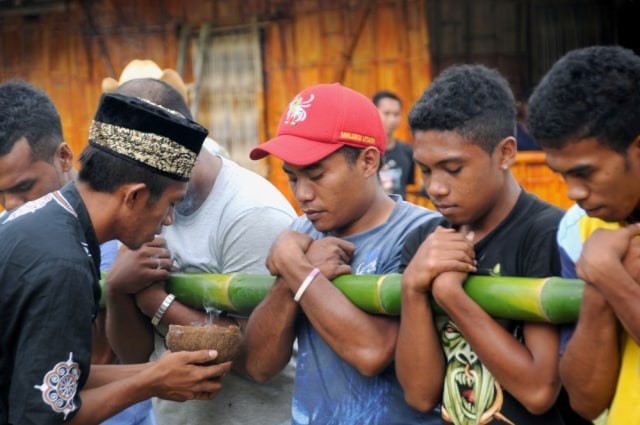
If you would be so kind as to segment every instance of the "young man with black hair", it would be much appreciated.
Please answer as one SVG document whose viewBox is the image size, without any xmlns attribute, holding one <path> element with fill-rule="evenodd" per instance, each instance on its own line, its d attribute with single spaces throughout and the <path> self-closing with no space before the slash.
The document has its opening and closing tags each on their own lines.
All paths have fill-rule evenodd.
<svg viewBox="0 0 640 425">
<path fill-rule="evenodd" d="M 563 211 L 526 192 L 518 185 L 510 170 L 517 153 L 515 135 L 516 119 L 515 102 L 507 82 L 499 73 L 480 65 L 464 65 L 449 68 L 436 78 L 413 107 L 409 115 L 409 121 L 414 137 L 414 160 L 421 171 L 428 196 L 443 216 L 441 221 L 424 224 L 408 235 L 402 255 L 403 266 L 401 323 L 396 352 L 396 370 L 409 404 L 423 411 L 431 410 L 441 401 L 442 422 L 459 424 L 494 423 L 541 424 L 563 424 L 560 414 L 554 406 L 560 389 L 557 367 L 559 338 L 557 328 L 550 324 L 493 319 L 464 292 L 462 284 L 470 273 L 511 276 L 544 277 L 559 274 L 555 232 Z M 432 299 L 439 304 L 448 315 L 435 318 L 431 309 Z"/>
<path fill-rule="evenodd" d="M 407 193 L 407 185 L 413 184 L 415 179 L 415 169 L 412 157 L 412 149 L 411 145 L 396 138 L 395 133 L 402 120 L 402 100 L 398 95 L 390 91 L 384 90 L 380 90 L 373 95 L 372 101 L 378 110 L 380 114 L 386 137 L 385 153 L 383 157 L 383 164 L 379 174 L 385 191 L 390 194 L 399 194 L 404 199 Z"/>
<path fill-rule="evenodd" d="M 630 50 L 613 46 L 595 46 L 571 51 L 555 63 L 536 88 L 530 100 L 529 125 L 533 136 L 545 151 L 548 165 L 566 179 L 568 197 L 578 204 L 568 210 L 560 224 L 558 234 L 563 276 L 583 279 L 586 283 L 579 318 L 575 328 L 563 329 L 560 375 L 574 409 L 586 418 L 594 419 L 609 407 L 608 424 L 640 423 L 640 376 L 638 372 L 640 361 L 640 271 L 640 224 L 640 135 L 640 57 Z"/>
<path fill-rule="evenodd" d="M 3 83 L 0 87 L 0 104 L 3 114 L 0 124 L 0 204 L 5 210 L 4 214 L 0 213 L 0 220 L 9 211 L 27 202 L 59 188 L 72 179 L 73 154 L 70 148 L 63 140 L 61 123 L 57 110 L 45 93 L 21 81 L 16 80 Z"/>
<path fill-rule="evenodd" d="M 53 191 L 61 189 L 64 185 L 75 180 L 77 174 L 73 167 L 73 154 L 69 146 L 64 141 L 60 118 L 54 104 L 45 92 L 34 86 L 19 80 L 13 80 L 0 84 L 0 109 L 6 112 L 0 118 L 0 188 L 4 188 L 0 203 L 11 210 Z M 118 362 L 106 336 L 106 308 L 99 309 L 93 324 L 93 334 L 91 364 L 110 364 Z M 155 425 L 150 400 L 146 400 L 129 407 L 106 420 L 103 424 L 116 425 Z M 113 239 L 100 245 L 101 262 L 100 270 L 105 271 L 109 269 L 116 256 L 119 244 Z M 9 214 L 6 210 L 0 217 L 0 222 Z M 3 149 L 10 152 L 2 153 Z"/>
<path fill-rule="evenodd" d="M 170 354 L 157 362 L 129 366 L 111 365 L 90 366 L 92 330 L 91 323 L 97 312 L 100 290 L 99 286 L 100 242 L 118 239 L 131 248 L 137 248 L 154 237 L 163 225 L 171 225 L 174 205 L 184 197 L 186 185 L 206 133 L 201 126 L 141 100 L 117 95 L 109 95 L 102 98 L 90 131 L 89 146 L 82 152 L 79 180 L 11 211 L 0 228 L 0 315 L 3 325 L 0 335 L 0 422 L 50 424 L 65 423 L 96 424 L 134 403 L 155 396 L 177 400 L 214 398 L 221 387 L 220 377 L 230 368 L 230 363 L 208 366 L 199 365 L 215 358 L 215 351 Z M 25 135 L 16 140 L 11 133 L 0 141 L 11 146 L 25 146 Z"/>
<path fill-rule="evenodd" d="M 385 135 L 379 114 L 372 102 L 360 93 L 336 83 L 311 86 L 295 96 L 282 116 L 276 137 L 252 150 L 251 159 L 259 159 L 271 154 L 284 160 L 283 168 L 289 179 L 291 189 L 304 214 L 294 221 L 290 231 L 279 237 L 272 247 L 267 262 L 270 272 L 278 277 L 267 296 L 250 316 L 246 329 L 247 369 L 258 381 L 266 381 L 289 361 L 296 336 L 298 340 L 297 366 L 292 407 L 292 424 L 412 424 L 437 423 L 437 417 L 414 410 L 405 403 L 392 365 L 399 323 L 397 317 L 374 315 L 360 310 L 330 282 L 338 274 L 384 274 L 398 271 L 401 250 L 406 234 L 420 223 L 439 217 L 434 213 L 404 201 L 397 195 L 386 195 L 377 175 L 385 148 Z"/>
</svg>

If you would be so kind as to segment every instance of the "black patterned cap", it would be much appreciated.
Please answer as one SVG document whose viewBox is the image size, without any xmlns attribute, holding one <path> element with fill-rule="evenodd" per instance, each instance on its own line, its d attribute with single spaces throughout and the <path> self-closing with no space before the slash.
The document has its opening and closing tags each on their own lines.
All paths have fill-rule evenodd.
<svg viewBox="0 0 640 425">
<path fill-rule="evenodd" d="M 140 98 L 113 93 L 102 94 L 99 106 L 89 131 L 89 144 L 99 149 L 147 167 L 176 180 L 187 181 L 190 175 L 208 131 L 203 127 L 177 112 Z"/>
</svg>

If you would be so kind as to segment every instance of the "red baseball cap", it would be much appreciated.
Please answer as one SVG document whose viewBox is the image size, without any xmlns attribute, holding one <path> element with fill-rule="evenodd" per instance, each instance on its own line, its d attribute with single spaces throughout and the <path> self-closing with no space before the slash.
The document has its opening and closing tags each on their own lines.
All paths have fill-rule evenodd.
<svg viewBox="0 0 640 425">
<path fill-rule="evenodd" d="M 338 83 L 331 84 L 319 84 L 308 88 L 299 93 L 290 103 L 287 111 L 283 114 L 279 124 L 276 137 L 252 149 L 249 157 L 254 160 L 260 159 L 272 154 L 290 164 L 303 166 L 318 162 L 346 145 L 358 148 L 375 147 L 384 155 L 386 143 L 386 136 L 378 110 L 369 98 L 354 90 L 343 86 Z"/>
</svg>

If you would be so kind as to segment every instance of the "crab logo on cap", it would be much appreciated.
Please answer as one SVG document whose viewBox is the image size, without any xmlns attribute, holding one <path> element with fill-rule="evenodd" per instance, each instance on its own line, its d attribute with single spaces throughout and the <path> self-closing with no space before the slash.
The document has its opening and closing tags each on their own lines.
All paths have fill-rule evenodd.
<svg viewBox="0 0 640 425">
<path fill-rule="evenodd" d="M 305 109 L 312 105 L 311 104 L 315 97 L 312 93 L 306 102 L 299 94 L 290 102 L 289 106 L 284 123 L 294 126 L 300 122 L 304 121 L 307 117 L 307 113 Z"/>
</svg>

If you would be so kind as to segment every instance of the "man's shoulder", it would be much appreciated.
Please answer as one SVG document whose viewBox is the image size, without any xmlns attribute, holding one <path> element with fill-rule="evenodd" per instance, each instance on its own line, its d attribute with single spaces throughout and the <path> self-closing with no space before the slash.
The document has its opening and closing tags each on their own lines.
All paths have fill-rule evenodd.
<svg viewBox="0 0 640 425">
<path fill-rule="evenodd" d="M 520 212 L 532 228 L 549 228 L 557 229 L 560 221 L 566 212 L 557 206 L 539 198 L 534 194 L 528 192 L 524 192 L 524 199 L 523 207 Z"/>
<path fill-rule="evenodd" d="M 426 221 L 421 222 L 410 231 L 407 236 L 405 244 L 408 246 L 417 246 L 429 235 L 435 231 L 438 226 L 441 226 L 447 228 L 451 227 L 451 225 L 445 218 L 441 216 L 436 215 L 429 217 Z"/>
<path fill-rule="evenodd" d="M 396 139 L 396 146 L 401 147 L 401 149 L 407 149 L 412 150 L 412 146 L 409 142 L 403 141 L 405 140 Z"/>
<path fill-rule="evenodd" d="M 607 222 L 601 219 L 594 217 L 589 217 L 584 209 L 575 204 L 564 214 L 560 222 L 557 235 L 558 245 L 566 250 L 577 250 L 595 230 L 600 228 L 609 229 L 616 229 L 620 227 L 619 223 Z"/>
<path fill-rule="evenodd" d="M 227 198 L 228 202 L 241 209 L 249 209 L 262 207 L 279 209 L 293 217 L 297 216 L 295 211 L 289 202 L 279 190 L 267 179 L 253 171 L 245 168 L 234 162 L 228 159 L 223 159 L 223 166 L 221 174 L 219 177 L 220 181 L 215 184 L 213 190 L 215 192 L 219 183 L 220 197 Z M 211 201 L 218 204 L 222 199 L 214 195 L 216 198 Z"/>
<path fill-rule="evenodd" d="M 395 145 L 393 149 L 386 152 L 393 156 L 398 155 L 413 155 L 413 149 L 411 144 L 407 142 L 397 139 Z"/>
<path fill-rule="evenodd" d="M 323 237 L 327 236 L 327 234 L 317 231 L 310 220 L 306 216 L 305 214 L 294 219 L 289 228 L 289 229 L 300 233 L 309 235 L 314 239 L 319 239 Z"/>
<path fill-rule="evenodd" d="M 404 244 L 407 237 L 415 232 L 428 231 L 429 227 L 435 229 L 442 220 L 442 217 L 440 213 L 428 209 L 403 200 L 398 200 L 395 210 L 392 214 L 385 226 L 385 232 L 397 235 L 399 241 Z"/>
<path fill-rule="evenodd" d="M 437 217 L 441 217 L 440 213 L 401 199 L 398 195 L 390 195 L 396 202 L 395 210 L 390 219 L 394 220 L 403 221 L 409 220 L 410 221 L 415 221 L 416 226 Z"/>
</svg>

